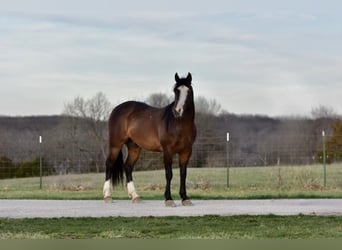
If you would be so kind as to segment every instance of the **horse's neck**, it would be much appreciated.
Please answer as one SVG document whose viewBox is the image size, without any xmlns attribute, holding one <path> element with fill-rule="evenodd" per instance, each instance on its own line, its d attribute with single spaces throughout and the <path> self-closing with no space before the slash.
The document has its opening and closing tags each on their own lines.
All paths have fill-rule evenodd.
<svg viewBox="0 0 342 250">
<path fill-rule="evenodd" d="M 174 107 L 174 102 L 164 108 L 164 112 L 163 116 L 168 118 L 167 119 L 166 121 L 167 123 L 171 123 L 175 122 L 178 123 L 182 125 L 183 124 L 194 123 L 195 117 L 195 109 L 193 101 L 188 108 L 184 110 L 184 112 L 181 118 L 178 118 L 174 117 L 172 110 L 173 105 Z"/>
<path fill-rule="evenodd" d="M 191 103 L 191 107 L 190 105 L 187 109 L 185 109 L 183 114 L 181 118 L 178 118 L 180 123 L 188 124 L 190 121 L 190 123 L 194 123 L 195 117 L 195 110 L 194 105 L 195 104 Z"/>
<path fill-rule="evenodd" d="M 185 110 L 184 115 L 186 116 L 184 116 L 185 118 L 191 120 L 189 121 L 194 122 L 195 118 L 195 111 L 194 104 L 189 110 Z"/>
</svg>

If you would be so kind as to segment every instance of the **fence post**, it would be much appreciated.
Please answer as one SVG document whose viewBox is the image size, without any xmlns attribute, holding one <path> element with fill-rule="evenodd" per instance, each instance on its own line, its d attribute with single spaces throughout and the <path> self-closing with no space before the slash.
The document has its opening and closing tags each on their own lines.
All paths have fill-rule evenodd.
<svg viewBox="0 0 342 250">
<path fill-rule="evenodd" d="M 323 165 L 324 181 L 324 187 L 326 187 L 326 183 L 327 185 L 326 180 L 326 156 L 325 141 L 325 132 L 323 129 L 322 133 L 322 137 L 323 149 Z"/>
<path fill-rule="evenodd" d="M 42 136 L 39 136 L 39 151 L 40 167 L 40 189 L 42 189 L 42 163 L 41 148 L 42 140 Z"/>
<path fill-rule="evenodd" d="M 229 183 L 230 185 L 229 180 L 230 176 L 229 175 L 229 164 L 230 166 L 229 161 L 229 142 L 230 138 L 229 137 L 229 132 L 227 132 L 227 136 L 226 151 L 226 155 L 227 153 L 226 158 L 227 174 L 227 188 L 229 188 Z"/>
</svg>

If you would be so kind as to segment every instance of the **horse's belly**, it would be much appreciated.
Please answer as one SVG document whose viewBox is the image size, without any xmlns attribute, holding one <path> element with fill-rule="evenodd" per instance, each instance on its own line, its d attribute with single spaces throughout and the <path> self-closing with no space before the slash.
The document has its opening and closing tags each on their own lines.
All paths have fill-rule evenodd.
<svg viewBox="0 0 342 250">
<path fill-rule="evenodd" d="M 132 131 L 128 134 L 132 141 L 133 141 L 140 147 L 147 150 L 152 151 L 157 151 L 162 152 L 163 150 L 158 136 L 148 131 L 142 131 L 134 130 L 136 131 Z"/>
<path fill-rule="evenodd" d="M 162 152 L 163 150 L 161 144 L 156 142 L 151 142 L 151 141 L 147 139 L 145 140 L 140 141 L 136 142 L 135 140 L 135 143 L 140 147 L 147 150 L 152 151 Z"/>
</svg>

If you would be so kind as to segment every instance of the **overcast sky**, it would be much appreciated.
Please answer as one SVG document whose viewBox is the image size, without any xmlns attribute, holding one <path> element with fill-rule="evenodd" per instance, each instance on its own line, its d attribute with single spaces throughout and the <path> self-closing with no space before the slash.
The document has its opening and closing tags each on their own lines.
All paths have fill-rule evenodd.
<svg viewBox="0 0 342 250">
<path fill-rule="evenodd" d="M 184 1 L 121 1 L 49 0 L 23 1 L 2 1 L 0 8 L 0 115 L 40 115 L 61 114 L 64 104 L 77 96 L 88 98 L 102 90 L 113 104 L 132 99 L 142 100 L 152 93 L 159 92 L 171 94 L 175 71 L 182 75 L 192 72 L 195 94 L 219 101 L 225 110 L 232 113 L 265 114 L 270 116 L 293 115 L 308 115 L 312 108 L 321 104 L 332 107 L 338 114 L 342 112 L 342 1 L 309 1 L 301 0 L 273 1 L 232 1 L 228 0 L 200 1 L 196 0 Z"/>
</svg>

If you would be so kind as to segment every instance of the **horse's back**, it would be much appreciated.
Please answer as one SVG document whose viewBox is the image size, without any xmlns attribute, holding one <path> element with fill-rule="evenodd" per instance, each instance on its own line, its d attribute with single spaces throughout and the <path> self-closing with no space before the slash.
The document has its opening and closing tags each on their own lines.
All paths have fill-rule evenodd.
<svg viewBox="0 0 342 250">
<path fill-rule="evenodd" d="M 127 101 L 120 104 L 114 108 L 110 116 L 110 117 L 118 115 L 128 115 L 133 111 L 139 109 L 144 109 L 153 108 L 148 105 L 144 103 L 135 101 Z"/>
<path fill-rule="evenodd" d="M 158 126 L 160 125 L 162 116 L 163 109 L 153 107 L 141 102 L 132 101 L 128 101 L 121 104 L 114 108 L 111 114 L 109 121 L 109 131 L 117 137 L 121 137 L 126 139 L 129 138 L 133 140 L 137 144 L 141 147 L 149 150 L 158 151 L 162 151 L 159 138 L 159 131 Z"/>
</svg>

